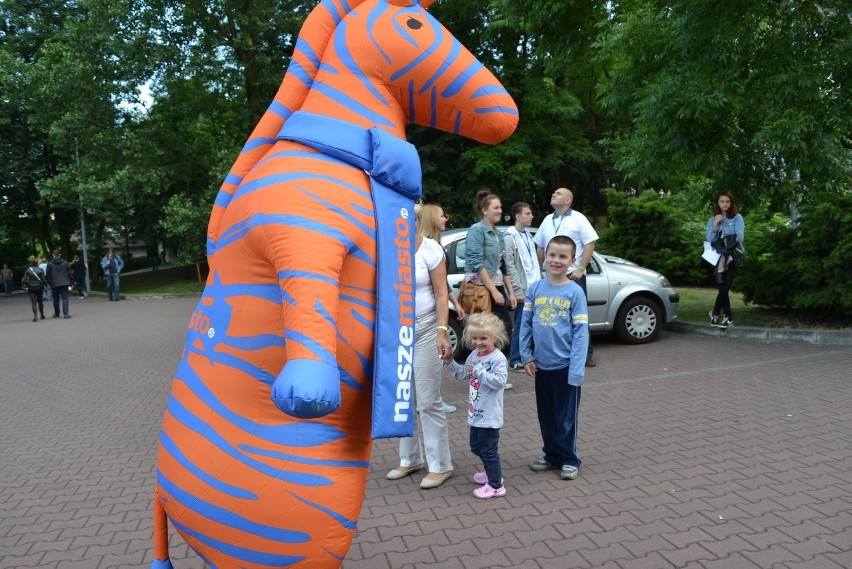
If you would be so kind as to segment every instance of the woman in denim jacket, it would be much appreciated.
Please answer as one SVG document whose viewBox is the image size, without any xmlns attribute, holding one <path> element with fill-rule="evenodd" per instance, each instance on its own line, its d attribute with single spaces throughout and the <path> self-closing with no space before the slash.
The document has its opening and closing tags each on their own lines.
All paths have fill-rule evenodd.
<svg viewBox="0 0 852 569">
<path fill-rule="evenodd" d="M 735 199 L 730 192 L 722 191 L 717 196 L 713 215 L 708 219 L 705 238 L 711 244 L 717 237 L 736 236 L 738 244 L 738 255 L 745 251 L 743 247 L 745 225 L 743 217 L 739 214 Z M 716 281 L 718 286 L 718 292 L 713 309 L 709 313 L 710 325 L 717 327 L 726 328 L 733 325 L 729 293 L 738 267 L 732 252 L 721 255 L 715 268 Z"/>
<path fill-rule="evenodd" d="M 513 324 L 508 311 L 515 308 L 516 300 L 504 260 L 504 239 L 499 230 L 494 226 L 502 220 L 502 206 L 499 198 L 484 187 L 476 195 L 476 205 L 482 219 L 469 228 L 466 239 L 465 266 L 465 281 L 484 285 L 490 293 L 492 300 L 492 312 L 499 316 L 506 326 L 507 333 L 511 336 Z"/>
</svg>

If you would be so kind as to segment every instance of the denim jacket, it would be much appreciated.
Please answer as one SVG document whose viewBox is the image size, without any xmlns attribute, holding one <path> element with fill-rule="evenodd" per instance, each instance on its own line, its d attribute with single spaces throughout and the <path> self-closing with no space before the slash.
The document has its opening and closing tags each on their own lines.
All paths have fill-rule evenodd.
<svg viewBox="0 0 852 569">
<path fill-rule="evenodd" d="M 736 235 L 738 243 L 742 246 L 744 241 L 744 236 L 745 224 L 742 216 L 738 213 L 733 217 L 725 217 L 716 229 L 713 229 L 714 216 L 710 217 L 707 222 L 705 240 L 712 243 L 721 232 L 721 236 Z"/>
<path fill-rule="evenodd" d="M 120 274 L 124 266 L 124 262 L 119 255 L 114 255 L 116 275 Z M 105 275 L 109 276 L 108 270 L 109 260 L 109 256 L 104 256 L 101 261 L 101 266 L 103 269 Z"/>
<path fill-rule="evenodd" d="M 502 286 L 501 260 L 505 253 L 503 237 L 498 230 L 489 228 L 481 220 L 469 228 L 466 239 L 465 262 L 465 274 L 477 274 L 484 266 L 495 285 Z"/>
</svg>

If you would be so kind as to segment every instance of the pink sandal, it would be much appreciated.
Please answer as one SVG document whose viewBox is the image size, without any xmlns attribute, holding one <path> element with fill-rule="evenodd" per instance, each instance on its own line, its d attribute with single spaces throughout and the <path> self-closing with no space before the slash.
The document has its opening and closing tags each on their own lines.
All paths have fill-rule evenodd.
<svg viewBox="0 0 852 569">
<path fill-rule="evenodd" d="M 478 472 L 473 475 L 473 481 L 478 484 L 482 485 L 488 483 L 488 478 L 486 472 Z M 505 480 L 501 478 L 501 483 Z"/>
<path fill-rule="evenodd" d="M 473 495 L 477 498 L 482 499 L 488 499 L 496 497 L 500 497 L 505 496 L 506 492 L 505 486 L 498 489 L 493 489 L 490 485 L 486 484 L 479 488 L 473 491 Z"/>
</svg>

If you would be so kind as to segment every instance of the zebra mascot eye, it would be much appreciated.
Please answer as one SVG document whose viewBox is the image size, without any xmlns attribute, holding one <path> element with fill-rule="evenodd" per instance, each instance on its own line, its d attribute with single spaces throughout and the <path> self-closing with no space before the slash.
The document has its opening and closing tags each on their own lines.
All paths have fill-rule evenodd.
<svg viewBox="0 0 852 569">
<path fill-rule="evenodd" d="M 409 18 L 406 23 L 407 27 L 408 27 L 413 30 L 415 30 L 419 29 L 423 27 L 423 23 L 413 18 Z"/>
</svg>

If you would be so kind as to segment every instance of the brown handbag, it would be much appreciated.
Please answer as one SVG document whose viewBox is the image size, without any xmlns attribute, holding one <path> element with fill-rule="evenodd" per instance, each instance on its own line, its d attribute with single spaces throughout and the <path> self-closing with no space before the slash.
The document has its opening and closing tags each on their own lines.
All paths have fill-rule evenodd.
<svg viewBox="0 0 852 569">
<path fill-rule="evenodd" d="M 459 302 L 466 313 L 471 314 L 481 312 L 490 312 L 492 309 L 492 299 L 490 294 L 485 285 L 477 284 L 470 282 L 461 282 L 459 289 Z"/>
</svg>

